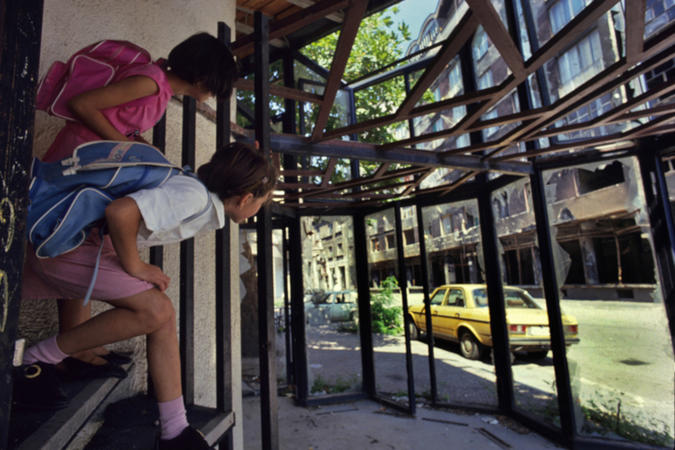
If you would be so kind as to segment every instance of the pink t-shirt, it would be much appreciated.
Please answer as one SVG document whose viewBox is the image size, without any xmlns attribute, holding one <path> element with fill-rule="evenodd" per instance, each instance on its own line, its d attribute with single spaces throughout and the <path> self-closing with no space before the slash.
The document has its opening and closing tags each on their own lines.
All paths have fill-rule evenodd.
<svg viewBox="0 0 675 450">
<path fill-rule="evenodd" d="M 103 114 L 119 132 L 127 136 L 144 132 L 151 128 L 160 120 L 166 109 L 173 92 L 169 84 L 165 73 L 157 63 L 140 65 L 131 65 L 120 70 L 112 81 L 115 82 L 133 76 L 146 76 L 152 78 L 157 84 L 159 89 L 156 94 L 140 98 L 127 103 L 103 110 Z M 44 161 L 50 162 L 59 160 L 70 156 L 75 148 L 83 143 L 103 139 L 81 123 L 68 121 L 59 133 L 43 158 Z"/>
</svg>

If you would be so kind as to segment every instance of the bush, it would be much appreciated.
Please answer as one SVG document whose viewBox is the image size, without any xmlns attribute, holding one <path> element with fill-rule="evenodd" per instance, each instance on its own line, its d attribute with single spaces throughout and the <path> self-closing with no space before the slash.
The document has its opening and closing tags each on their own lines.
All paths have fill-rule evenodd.
<svg viewBox="0 0 675 450">
<path fill-rule="evenodd" d="M 371 300 L 372 328 L 372 332 L 393 335 L 400 335 L 403 331 L 402 308 L 398 306 L 390 306 L 394 301 L 393 291 L 398 287 L 398 282 L 394 276 L 390 276 L 383 280 L 380 284 L 382 291 L 374 295 Z"/>
</svg>

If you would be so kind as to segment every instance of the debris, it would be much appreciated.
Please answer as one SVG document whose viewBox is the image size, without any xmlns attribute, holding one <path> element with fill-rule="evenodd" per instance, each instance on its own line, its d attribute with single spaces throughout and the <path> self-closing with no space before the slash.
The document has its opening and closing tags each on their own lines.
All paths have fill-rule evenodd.
<svg viewBox="0 0 675 450">
<path fill-rule="evenodd" d="M 321 412 L 316 414 L 317 415 L 323 415 L 339 413 L 345 412 L 358 411 L 358 408 L 349 408 L 345 409 L 337 410 Z"/>
<path fill-rule="evenodd" d="M 511 445 L 506 442 L 493 434 L 487 430 L 483 428 L 478 428 L 477 430 L 482 434 L 503 448 L 511 448 Z"/>
<path fill-rule="evenodd" d="M 442 423 L 460 426 L 469 426 L 469 424 L 461 422 L 457 422 L 448 420 L 439 419 L 423 417 L 422 420 L 426 421 Z"/>
</svg>

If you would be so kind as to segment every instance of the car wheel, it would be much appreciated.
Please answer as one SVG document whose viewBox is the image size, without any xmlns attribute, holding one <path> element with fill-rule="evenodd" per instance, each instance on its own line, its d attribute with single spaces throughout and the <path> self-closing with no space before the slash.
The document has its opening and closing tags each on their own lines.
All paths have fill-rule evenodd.
<svg viewBox="0 0 675 450">
<path fill-rule="evenodd" d="M 479 343 L 470 331 L 464 331 L 462 333 L 460 339 L 460 351 L 463 356 L 468 359 L 472 360 L 476 360 L 480 359 L 481 353 L 481 349 Z"/>
<path fill-rule="evenodd" d="M 546 358 L 548 354 L 548 350 L 544 350 L 540 351 L 532 351 L 527 353 L 528 360 L 529 359 L 536 360 L 540 360 Z"/>
<path fill-rule="evenodd" d="M 410 338 L 412 340 L 418 340 L 420 337 L 419 329 L 417 327 L 412 317 L 408 317 L 408 326 Z"/>
</svg>

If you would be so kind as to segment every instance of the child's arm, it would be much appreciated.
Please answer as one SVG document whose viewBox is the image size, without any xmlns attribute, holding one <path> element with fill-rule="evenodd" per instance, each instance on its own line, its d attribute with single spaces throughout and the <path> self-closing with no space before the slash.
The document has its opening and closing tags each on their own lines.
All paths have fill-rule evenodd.
<svg viewBox="0 0 675 450">
<path fill-rule="evenodd" d="M 132 76 L 104 87 L 84 92 L 72 98 L 68 103 L 70 109 L 80 122 L 104 139 L 128 141 L 134 139 L 123 135 L 118 131 L 102 113 L 101 110 L 126 103 L 142 97 L 156 94 L 159 89 L 156 83 L 152 78 L 145 76 Z"/>
<path fill-rule="evenodd" d="M 107 207 L 105 213 L 107 223 L 112 242 L 122 265 L 126 272 L 135 277 L 154 284 L 163 292 L 168 286 L 170 279 L 159 267 L 146 263 L 141 260 L 137 247 L 137 236 L 142 218 L 140 211 L 135 201 L 129 196 L 114 200 Z"/>
</svg>

